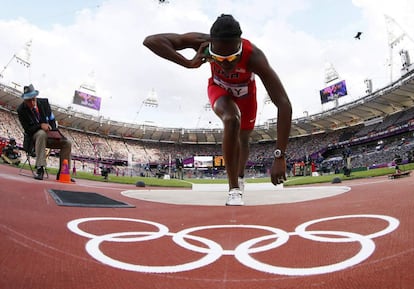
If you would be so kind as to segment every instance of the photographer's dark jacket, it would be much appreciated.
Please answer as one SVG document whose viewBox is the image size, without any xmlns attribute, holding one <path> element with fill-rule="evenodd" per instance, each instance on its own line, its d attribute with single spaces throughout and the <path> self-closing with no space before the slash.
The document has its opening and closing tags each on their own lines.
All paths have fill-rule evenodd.
<svg viewBox="0 0 414 289">
<path fill-rule="evenodd" d="M 37 105 L 40 117 L 38 122 L 34 113 L 24 102 L 20 104 L 17 110 L 19 119 L 22 126 L 26 134 L 33 137 L 33 134 L 41 128 L 40 123 L 49 123 L 52 129 L 56 129 L 56 122 L 52 112 L 47 98 L 37 98 Z"/>
<path fill-rule="evenodd" d="M 38 121 L 34 113 L 23 101 L 17 109 L 19 120 L 24 130 L 25 134 L 24 146 L 32 143 L 32 138 L 35 133 L 41 128 L 41 123 L 47 123 L 51 126 L 53 130 L 57 129 L 55 118 L 52 112 L 51 108 L 49 104 L 48 99 L 44 98 L 36 98 L 36 105 L 38 109 L 39 113 L 39 119 Z"/>
</svg>

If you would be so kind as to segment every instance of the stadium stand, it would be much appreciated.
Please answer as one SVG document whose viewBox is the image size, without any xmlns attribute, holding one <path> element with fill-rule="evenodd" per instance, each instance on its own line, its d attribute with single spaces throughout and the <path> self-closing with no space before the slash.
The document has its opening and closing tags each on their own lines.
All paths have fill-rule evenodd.
<svg viewBox="0 0 414 289">
<path fill-rule="evenodd" d="M 410 72 L 399 80 L 386 87 L 348 104 L 317 114 L 293 120 L 291 135 L 288 151 L 289 161 L 289 168 L 293 168 L 295 162 L 301 162 L 307 153 L 318 166 L 326 172 L 332 172 L 342 168 L 344 164 L 343 153 L 345 147 L 351 148 L 352 168 L 369 168 L 392 164 L 392 156 L 397 153 L 403 156 L 404 162 L 412 161 L 414 142 L 414 74 Z M 103 166 L 112 166 L 115 174 L 148 174 L 149 169 L 154 168 L 160 169 L 166 166 L 179 155 L 184 159 L 196 156 L 210 156 L 221 155 L 221 129 L 200 129 L 166 128 L 145 125 L 127 124 L 85 114 L 52 105 L 61 130 L 72 142 L 73 160 L 78 163 L 77 170 L 94 171 Z M 248 164 L 252 173 L 265 174 L 272 161 L 272 155 L 276 133 L 276 121 L 271 119 L 264 124 L 257 126 L 251 138 L 251 154 Z M 0 137 L 4 139 L 15 138 L 18 145 L 22 145 L 23 133 L 18 121 L 15 109 L 20 102 L 20 92 L 0 83 Z M 131 161 L 134 165 L 132 171 L 125 166 Z M 58 161 L 52 158 L 51 167 L 58 165 Z"/>
</svg>

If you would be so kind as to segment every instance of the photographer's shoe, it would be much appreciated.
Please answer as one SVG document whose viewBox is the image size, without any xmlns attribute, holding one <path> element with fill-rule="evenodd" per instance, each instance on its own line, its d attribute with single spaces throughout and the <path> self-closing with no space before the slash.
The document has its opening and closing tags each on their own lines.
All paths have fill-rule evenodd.
<svg viewBox="0 0 414 289">
<path fill-rule="evenodd" d="M 42 167 L 38 167 L 37 169 L 36 176 L 35 174 L 34 179 L 41 180 L 43 180 L 44 174 L 44 168 Z"/>
</svg>

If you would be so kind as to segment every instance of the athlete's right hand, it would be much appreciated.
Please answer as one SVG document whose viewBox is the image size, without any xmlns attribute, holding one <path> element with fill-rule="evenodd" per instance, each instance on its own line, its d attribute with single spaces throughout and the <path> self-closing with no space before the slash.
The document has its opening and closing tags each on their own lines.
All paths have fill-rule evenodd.
<svg viewBox="0 0 414 289">
<path fill-rule="evenodd" d="M 205 42 L 201 44 L 194 57 L 190 62 L 188 68 L 197 68 L 199 67 L 206 62 L 210 60 L 210 59 L 209 55 L 206 55 L 205 52 L 209 44 L 209 42 Z"/>
<path fill-rule="evenodd" d="M 285 180 L 286 182 L 286 161 L 284 157 L 276 159 L 274 159 L 271 169 L 271 182 L 275 185 L 282 184 Z"/>
</svg>

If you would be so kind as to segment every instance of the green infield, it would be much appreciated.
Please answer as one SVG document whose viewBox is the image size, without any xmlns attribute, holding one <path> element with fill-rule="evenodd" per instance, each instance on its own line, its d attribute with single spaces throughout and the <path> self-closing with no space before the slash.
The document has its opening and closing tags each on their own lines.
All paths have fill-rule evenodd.
<svg viewBox="0 0 414 289">
<path fill-rule="evenodd" d="M 120 176 L 109 174 L 107 181 L 100 175 L 95 175 L 91 173 L 78 171 L 75 177 L 77 179 L 84 179 L 105 182 L 128 184 L 134 185 L 139 181 L 144 182 L 146 186 L 155 187 L 172 187 L 191 188 L 193 183 L 202 184 L 208 184 L 227 183 L 227 179 L 215 179 L 205 178 L 201 179 L 193 178 L 185 178 L 184 180 L 174 179 L 166 179 L 154 177 Z M 303 176 L 289 177 L 287 181 L 283 184 L 287 186 L 304 185 L 309 184 L 326 183 L 330 183 L 334 177 L 338 177 L 343 181 L 355 179 L 366 178 L 395 174 L 395 168 L 379 168 L 377 169 L 356 171 L 351 173 L 352 174 L 348 177 L 341 174 L 333 174 L 318 176 Z M 246 183 L 263 183 L 270 182 L 270 177 L 265 178 L 247 178 Z M 400 166 L 402 171 L 414 170 L 414 163 L 404 165 Z M 49 168 L 49 173 L 56 174 L 57 169 Z"/>
</svg>

